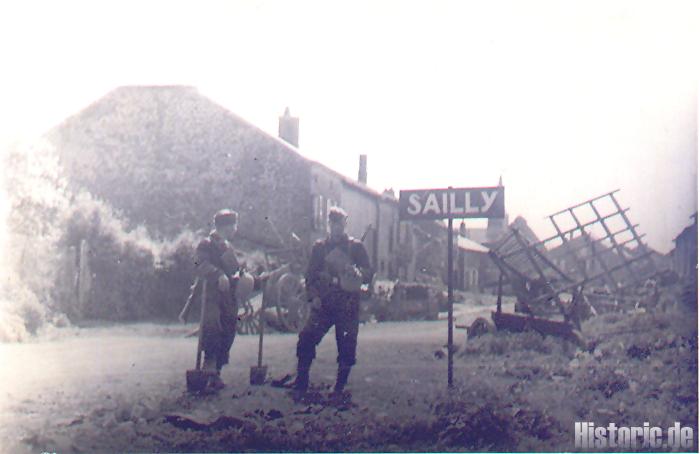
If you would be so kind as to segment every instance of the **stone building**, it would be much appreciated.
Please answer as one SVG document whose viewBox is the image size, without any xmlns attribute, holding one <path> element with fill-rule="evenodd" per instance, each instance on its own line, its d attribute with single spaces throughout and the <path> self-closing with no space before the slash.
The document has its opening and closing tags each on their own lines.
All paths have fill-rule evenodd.
<svg viewBox="0 0 700 454">
<path fill-rule="evenodd" d="M 325 235 L 328 208 L 338 204 L 349 212 L 348 234 L 364 240 L 379 277 L 414 279 L 409 259 L 400 260 L 399 248 L 398 202 L 391 193 L 378 193 L 367 186 L 367 156 L 361 157 L 358 182 L 303 156 L 299 151 L 299 119 L 291 116 L 288 108 L 280 118 L 279 137 L 270 135 L 202 95 L 195 88 L 182 86 L 127 86 L 116 89 L 50 131 L 47 138 L 55 145 L 72 189 L 84 188 L 119 211 L 132 227 L 142 225 L 156 238 L 173 238 L 186 229 L 197 231 L 209 229 L 213 214 L 221 207 L 230 207 L 240 212 L 239 237 L 252 248 L 264 250 L 278 248 L 295 235 L 307 248 L 315 240 Z M 410 234 L 403 237 L 411 242 Z"/>
</svg>

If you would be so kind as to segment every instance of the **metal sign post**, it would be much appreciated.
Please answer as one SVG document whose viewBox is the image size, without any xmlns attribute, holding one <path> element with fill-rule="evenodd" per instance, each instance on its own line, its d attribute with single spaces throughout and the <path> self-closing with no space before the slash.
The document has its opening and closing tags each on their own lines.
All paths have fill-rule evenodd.
<svg viewBox="0 0 700 454">
<path fill-rule="evenodd" d="M 448 268 L 447 272 L 448 298 L 448 387 L 453 387 L 453 300 L 454 273 L 453 268 L 453 218 L 505 218 L 504 187 L 496 187 L 470 188 L 456 188 L 421 190 L 400 190 L 399 205 L 399 220 L 431 220 L 448 219 Z"/>
<path fill-rule="evenodd" d="M 448 301 L 448 386 L 453 387 L 453 305 L 453 220 L 450 216 L 448 220 Z"/>
</svg>

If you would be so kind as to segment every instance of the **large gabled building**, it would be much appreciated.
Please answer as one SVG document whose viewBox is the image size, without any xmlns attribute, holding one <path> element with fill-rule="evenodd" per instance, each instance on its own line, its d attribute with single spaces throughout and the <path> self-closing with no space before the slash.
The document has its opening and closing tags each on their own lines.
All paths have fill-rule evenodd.
<svg viewBox="0 0 700 454">
<path fill-rule="evenodd" d="M 131 226 L 144 225 L 153 236 L 171 239 L 185 229 L 199 230 L 208 228 L 213 214 L 222 207 L 230 207 L 241 212 L 239 235 L 249 246 L 260 249 L 276 249 L 294 234 L 307 246 L 325 234 L 327 209 L 333 205 L 340 205 L 350 213 L 348 233 L 363 239 L 379 277 L 413 279 L 413 269 L 408 258 L 401 259 L 397 201 L 391 194 L 374 191 L 366 185 L 366 156 L 358 182 L 303 156 L 297 148 L 299 133 L 298 120 L 286 112 L 280 119 L 280 138 L 270 135 L 202 95 L 195 88 L 182 86 L 129 86 L 117 88 L 49 132 L 48 138 L 55 145 L 71 186 L 86 189 L 121 212 Z M 410 235 L 404 233 L 404 241 L 410 241 Z"/>
</svg>

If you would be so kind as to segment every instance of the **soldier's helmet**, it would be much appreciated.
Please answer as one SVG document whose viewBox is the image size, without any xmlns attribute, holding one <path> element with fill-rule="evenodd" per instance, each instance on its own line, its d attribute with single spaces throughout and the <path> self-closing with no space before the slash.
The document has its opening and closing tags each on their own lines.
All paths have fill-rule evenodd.
<svg viewBox="0 0 700 454">
<path fill-rule="evenodd" d="M 337 206 L 334 206 L 329 209 L 328 216 L 329 221 L 339 221 L 347 219 L 348 215 L 346 211 L 341 208 Z"/>
<path fill-rule="evenodd" d="M 214 217 L 214 223 L 217 228 L 220 227 L 237 224 L 238 220 L 238 214 L 236 211 L 229 209 L 222 209 L 217 212 Z"/>
</svg>

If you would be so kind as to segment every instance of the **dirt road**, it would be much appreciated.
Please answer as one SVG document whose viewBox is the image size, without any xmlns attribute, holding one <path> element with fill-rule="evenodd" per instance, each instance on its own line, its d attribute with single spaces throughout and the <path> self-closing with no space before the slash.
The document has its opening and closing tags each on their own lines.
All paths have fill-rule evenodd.
<svg viewBox="0 0 700 454">
<path fill-rule="evenodd" d="M 184 371 L 193 367 L 196 339 L 182 337 L 192 327 L 149 325 L 62 330 L 55 339 L 40 339 L 24 344 L 0 344 L 0 445 L 5 452 L 225 451 L 256 450 L 433 450 L 496 449 L 573 450 L 573 421 L 607 418 L 618 422 L 677 421 L 693 425 L 697 414 L 697 340 L 697 326 L 683 325 L 683 316 L 666 315 L 637 322 L 653 338 L 650 353 L 642 358 L 629 356 L 631 345 L 648 350 L 642 339 L 624 337 L 603 339 L 594 353 L 583 353 L 561 341 L 531 334 L 486 336 L 465 347 L 465 332 L 456 330 L 455 340 L 461 347 L 455 362 L 456 388 L 448 395 L 446 388 L 447 361 L 438 354 L 446 340 L 445 321 L 368 324 L 361 326 L 358 359 L 349 382 L 354 404 L 346 407 L 294 403 L 285 390 L 269 387 L 248 386 L 249 367 L 256 363 L 257 337 L 239 335 L 232 351 L 232 362 L 222 374 L 229 386 L 216 396 L 192 397 L 184 392 Z M 265 360 L 274 378 L 293 370 L 296 335 L 275 334 L 265 337 Z M 321 344 L 312 371 L 312 382 L 325 393 L 333 384 L 336 369 L 334 337 L 331 332 Z M 605 328 L 618 330 L 630 321 L 599 317 L 597 324 L 586 328 L 593 339 Z M 489 309 L 460 307 L 457 322 L 466 323 Z"/>
</svg>

